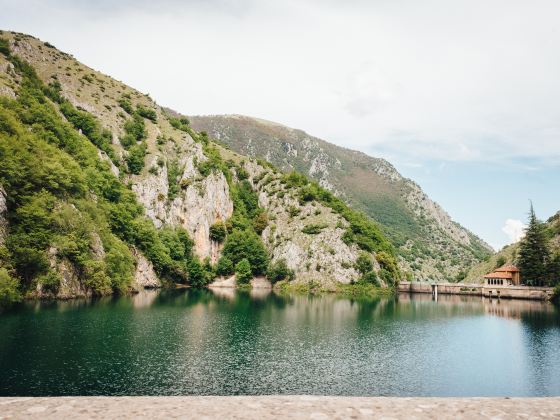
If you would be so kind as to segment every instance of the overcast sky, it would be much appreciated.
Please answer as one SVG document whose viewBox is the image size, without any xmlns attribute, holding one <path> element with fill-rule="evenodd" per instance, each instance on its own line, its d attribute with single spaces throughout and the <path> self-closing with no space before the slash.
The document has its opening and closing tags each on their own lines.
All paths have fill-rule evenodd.
<svg viewBox="0 0 560 420">
<path fill-rule="evenodd" d="M 80 61 L 151 95 L 157 102 L 186 114 L 236 113 L 265 118 L 307 131 L 331 142 L 385 158 L 419 184 L 457 220 L 497 248 L 519 237 L 532 198 L 538 216 L 545 219 L 560 209 L 560 2 L 556 0 L 372 0 L 328 1 L 310 0 L 255 1 L 247 0 L 135 1 L 0 0 L 0 28 L 30 33 L 74 55 Z"/>
</svg>

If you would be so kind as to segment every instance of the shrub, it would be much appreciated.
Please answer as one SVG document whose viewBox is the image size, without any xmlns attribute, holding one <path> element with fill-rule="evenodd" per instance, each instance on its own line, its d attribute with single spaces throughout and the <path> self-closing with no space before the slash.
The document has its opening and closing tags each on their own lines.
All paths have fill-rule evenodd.
<svg viewBox="0 0 560 420">
<path fill-rule="evenodd" d="M 247 284 L 252 280 L 253 276 L 251 268 L 251 264 L 247 258 L 244 258 L 236 264 L 235 269 L 236 279 L 239 284 Z"/>
<path fill-rule="evenodd" d="M 0 53 L 6 56 L 9 56 L 10 54 L 10 49 L 8 40 L 4 38 L 0 38 Z"/>
<path fill-rule="evenodd" d="M 381 278 L 387 285 L 392 286 L 395 282 L 395 280 L 392 273 L 389 271 L 383 268 L 379 271 L 379 275 Z"/>
<path fill-rule="evenodd" d="M 104 261 L 92 260 L 87 260 L 82 266 L 82 273 L 84 277 L 84 284 L 93 291 L 94 294 L 99 295 L 104 295 L 108 294 L 112 291 L 110 279 L 106 273 Z"/>
<path fill-rule="evenodd" d="M 294 276 L 294 271 L 289 269 L 284 259 L 281 259 L 276 262 L 270 264 L 267 271 L 266 275 L 270 282 L 274 284 L 279 281 L 287 279 L 289 281 L 293 280 Z"/>
<path fill-rule="evenodd" d="M 209 235 L 212 240 L 215 241 L 219 243 L 223 242 L 226 236 L 226 228 L 225 224 L 221 221 L 217 221 L 217 222 L 210 226 Z"/>
<path fill-rule="evenodd" d="M 373 267 L 372 258 L 371 260 L 371 255 L 365 252 L 360 252 L 360 253 L 356 261 L 355 267 L 361 274 L 365 274 L 371 271 L 372 271 Z"/>
<path fill-rule="evenodd" d="M 301 210 L 298 208 L 292 205 L 293 206 L 289 206 L 287 210 L 290 217 L 295 217 L 300 214 Z"/>
<path fill-rule="evenodd" d="M 19 284 L 18 280 L 10 276 L 9 272 L 4 268 L 0 268 L 0 306 L 6 306 L 14 302 L 19 302 L 22 298 L 21 294 L 19 291 Z"/>
<path fill-rule="evenodd" d="M 119 99 L 118 102 L 119 106 L 126 112 L 130 115 L 133 115 L 134 111 L 131 103 L 129 99 L 122 97 L 124 98 Z"/>
<path fill-rule="evenodd" d="M 376 286 L 380 286 L 379 281 L 377 275 L 374 271 L 369 271 L 362 276 L 360 280 L 363 282 L 375 285 Z"/>
<path fill-rule="evenodd" d="M 141 105 L 138 105 L 136 111 L 137 114 L 144 118 L 146 118 L 150 120 L 155 123 L 157 120 L 157 115 L 154 109 L 145 107 Z"/>
<path fill-rule="evenodd" d="M 195 257 L 188 263 L 188 270 L 189 284 L 193 287 L 204 287 L 207 283 L 207 278 L 204 271 L 202 266 L 199 261 Z"/>
<path fill-rule="evenodd" d="M 399 271 L 396 261 L 394 256 L 384 251 L 376 253 L 376 259 L 382 268 L 392 273 L 392 275 L 398 275 Z"/>
<path fill-rule="evenodd" d="M 268 225 L 268 217 L 266 213 L 262 212 L 254 218 L 252 225 L 256 233 L 260 235 Z"/>
<path fill-rule="evenodd" d="M 232 261 L 228 258 L 224 256 L 222 256 L 218 261 L 216 268 L 216 274 L 222 276 L 226 276 L 230 275 L 234 273 L 234 266 Z"/>
<path fill-rule="evenodd" d="M 134 139 L 133 143 L 140 141 L 146 138 L 145 124 L 143 119 L 138 115 L 134 115 L 132 118 L 127 120 L 124 125 L 124 129 L 125 133 L 129 135 L 131 139 Z"/>
<path fill-rule="evenodd" d="M 321 231 L 327 227 L 329 226 L 325 224 L 309 224 L 304 227 L 301 231 L 306 234 L 313 234 L 313 235 L 321 233 Z"/>
<path fill-rule="evenodd" d="M 242 167 L 238 167 L 236 168 L 236 172 L 238 179 L 238 180 L 242 181 L 243 180 L 247 180 L 249 177 L 249 175 L 247 171 Z"/>
<path fill-rule="evenodd" d="M 57 294 L 59 289 L 60 283 L 60 277 L 56 272 L 48 270 L 50 271 L 48 273 L 38 278 L 38 281 L 44 290 L 53 294 Z"/>
<path fill-rule="evenodd" d="M 72 125 L 77 129 L 81 130 L 84 135 L 95 145 L 106 153 L 113 160 L 115 160 L 114 152 L 111 146 L 112 140 L 112 134 L 108 129 L 103 129 L 97 120 L 89 113 L 75 108 L 71 103 L 64 99 L 60 106 L 60 110 Z"/>
<path fill-rule="evenodd" d="M 168 119 L 172 127 L 188 133 L 190 134 L 194 134 L 194 131 L 189 128 L 190 121 L 187 118 L 183 117 L 179 118 L 169 117 Z"/>
<path fill-rule="evenodd" d="M 168 197 L 171 202 L 176 196 L 181 186 L 178 182 L 178 179 L 181 174 L 182 170 L 179 166 L 178 160 L 174 159 L 170 159 L 167 164 L 167 170 L 168 192 Z M 159 166 L 159 159 L 158 164 Z"/>
<path fill-rule="evenodd" d="M 308 182 L 307 178 L 303 175 L 297 172 L 293 171 L 293 172 L 288 173 L 283 176 L 282 180 L 287 186 L 291 188 L 303 186 L 307 184 Z"/>
<path fill-rule="evenodd" d="M 126 161 L 128 168 L 129 172 L 133 174 L 140 174 L 144 166 L 144 161 L 147 148 L 143 142 L 142 144 L 137 144 L 130 148 L 128 156 L 126 157 Z"/>
<path fill-rule="evenodd" d="M 456 276 L 455 279 L 457 282 L 460 282 L 464 280 L 467 276 L 467 272 L 464 270 L 460 270 Z"/>
</svg>

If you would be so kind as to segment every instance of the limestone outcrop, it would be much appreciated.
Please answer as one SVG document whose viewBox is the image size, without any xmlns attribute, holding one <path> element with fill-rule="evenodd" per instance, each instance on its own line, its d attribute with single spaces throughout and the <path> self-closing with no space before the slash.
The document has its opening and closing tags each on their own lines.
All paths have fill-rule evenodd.
<svg viewBox="0 0 560 420">
<path fill-rule="evenodd" d="M 158 288 L 162 286 L 161 280 L 158 277 L 153 267 L 153 264 L 147 260 L 145 256 L 140 252 L 137 249 L 133 248 L 133 254 L 135 258 L 136 262 L 136 267 L 134 275 L 134 279 L 132 287 L 136 291 L 140 291 L 147 288 Z"/>
</svg>

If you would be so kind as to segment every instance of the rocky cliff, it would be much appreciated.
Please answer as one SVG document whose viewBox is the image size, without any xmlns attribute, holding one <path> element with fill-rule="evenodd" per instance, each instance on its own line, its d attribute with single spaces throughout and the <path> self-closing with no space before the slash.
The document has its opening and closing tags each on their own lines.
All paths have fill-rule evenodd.
<svg viewBox="0 0 560 420">
<path fill-rule="evenodd" d="M 371 272 L 383 274 L 378 282 L 384 284 L 399 280 L 400 274 L 393 262 L 393 250 L 372 220 L 364 219 L 305 178 L 297 177 L 297 185 L 287 181 L 286 175 L 264 163 L 223 148 L 192 128 L 187 120 L 170 116 L 148 96 L 86 66 L 49 44 L 27 35 L 0 31 L 0 157 L 8 163 L 0 172 L 0 182 L 7 188 L 0 193 L 0 205 L 16 224 L 9 231 L 10 241 L 3 262 L 26 289 L 38 294 L 68 297 L 160 286 L 161 281 L 205 284 L 221 270 L 235 270 L 237 254 L 229 252 L 231 261 L 223 261 L 222 254 L 236 245 L 251 260 L 254 243 L 228 244 L 229 235 L 246 231 L 248 238 L 256 234 L 266 251 L 260 263 L 251 267 L 255 275 L 264 274 L 266 262 L 286 262 L 296 282 L 313 282 L 327 287 L 358 280 L 362 274 L 356 270 L 356 260 L 364 252 L 372 262 Z M 35 241 L 29 231 L 41 228 L 46 230 L 40 241 Z M 312 174 L 324 173 L 324 164 L 317 159 Z M 23 221 L 30 213 L 33 225 L 26 230 Z M 32 268 L 25 260 L 32 254 L 38 264 Z M 31 176 L 18 175 L 18 165 Z M 40 207 L 46 205 L 52 210 L 45 214 Z M 331 188 L 322 178 L 319 184 Z M 14 192 L 11 201 L 4 198 Z M 19 155 L 30 154 L 23 161 Z M 2 217 L 2 232 L 6 232 Z"/>
<path fill-rule="evenodd" d="M 425 279 L 454 280 L 463 271 L 492 254 L 491 248 L 479 238 L 452 220 L 442 208 L 428 197 L 416 183 L 401 176 L 390 163 L 382 159 L 371 157 L 363 153 L 336 146 L 301 131 L 263 120 L 239 115 L 216 115 L 212 116 L 188 116 L 194 129 L 205 131 L 221 143 L 241 154 L 265 159 L 283 170 L 296 170 L 306 174 L 353 206 L 363 211 L 379 222 L 398 249 L 401 268 L 411 273 L 414 278 Z"/>
</svg>

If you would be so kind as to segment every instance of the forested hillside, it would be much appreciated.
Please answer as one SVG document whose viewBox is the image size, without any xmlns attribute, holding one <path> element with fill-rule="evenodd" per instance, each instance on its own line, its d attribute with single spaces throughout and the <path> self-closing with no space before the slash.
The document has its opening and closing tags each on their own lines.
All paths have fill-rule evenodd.
<svg viewBox="0 0 560 420">
<path fill-rule="evenodd" d="M 334 289 L 338 283 L 364 282 L 369 284 L 389 286 L 401 278 L 393 246 L 374 221 L 348 207 L 332 193 L 297 172 L 281 172 L 268 163 L 227 150 L 190 126 L 188 119 L 167 115 L 150 97 L 81 64 L 72 57 L 28 35 L 0 31 L 0 218 L 0 299 L 6 301 L 28 296 L 64 298 L 122 292 L 177 283 L 204 286 L 218 277 L 236 275 L 238 282 L 247 282 L 254 276 L 267 276 L 273 282 L 282 280 Z"/>
<path fill-rule="evenodd" d="M 517 243 L 506 246 L 488 260 L 472 267 L 464 281 L 469 282 L 482 282 L 484 275 L 505 264 L 513 264 L 519 267 L 521 271 L 521 280 L 523 284 L 534 285 L 547 285 L 554 286 L 560 283 L 560 212 L 550 217 L 546 222 L 542 222 L 537 219 L 532 208 L 531 208 L 527 235 Z"/>
</svg>

